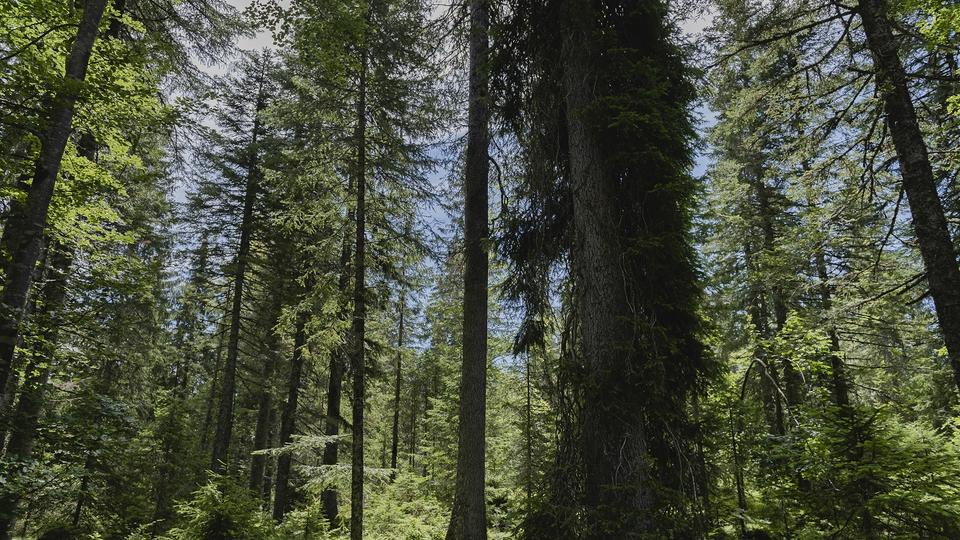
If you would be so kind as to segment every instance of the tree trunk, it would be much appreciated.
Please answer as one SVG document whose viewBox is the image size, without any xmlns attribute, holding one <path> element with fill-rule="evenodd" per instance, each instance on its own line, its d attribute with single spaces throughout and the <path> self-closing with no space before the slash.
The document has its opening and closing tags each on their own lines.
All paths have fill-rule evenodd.
<svg viewBox="0 0 960 540">
<path fill-rule="evenodd" d="M 324 434 L 333 437 L 338 437 L 341 421 L 342 384 L 346 360 L 345 347 L 341 346 L 330 352 L 330 358 L 326 413 L 324 424 Z M 343 241 L 340 259 L 341 272 L 339 277 L 338 286 L 339 291 L 347 291 L 350 284 L 350 276 L 349 267 L 352 255 L 352 246 L 349 234 L 344 232 Z M 325 489 L 321 495 L 325 518 L 333 528 L 338 520 L 338 495 L 334 489 Z M 326 444 L 323 455 L 322 464 L 326 466 L 336 465 L 338 461 L 339 442 L 335 441 Z M 347 190 L 348 196 L 353 192 L 354 180 L 351 174 Z M 346 222 L 351 223 L 355 220 L 355 211 L 348 211 Z M 341 320 L 347 316 L 345 300 L 340 315 Z"/>
<path fill-rule="evenodd" d="M 275 315 L 271 318 L 273 322 L 270 329 L 270 335 L 267 341 L 267 354 L 265 358 L 261 375 L 261 385 L 258 401 L 258 412 L 255 430 L 253 452 L 267 449 L 272 425 L 273 403 L 271 385 L 275 364 L 275 356 L 277 352 L 277 341 L 273 328 L 279 319 L 281 307 L 278 302 L 274 307 Z M 254 454 L 251 458 L 249 488 L 256 493 L 262 493 L 267 460 L 267 456 Z M 276 298 L 281 296 L 278 292 Z"/>
<path fill-rule="evenodd" d="M 782 436 L 785 432 L 785 427 L 783 415 L 782 400 L 778 390 L 779 373 L 775 365 L 772 365 L 767 354 L 767 348 L 762 344 L 758 344 L 754 351 L 754 358 L 760 364 L 758 368 L 760 392 L 763 404 L 763 410 L 769 433 Z M 755 283 L 759 280 L 753 274 L 756 270 L 754 261 L 755 257 L 751 243 L 747 242 L 744 248 L 749 295 L 748 306 L 749 312 L 756 335 L 761 340 L 766 340 L 770 338 L 767 306 L 762 288 Z"/>
<path fill-rule="evenodd" d="M 418 390 L 422 388 L 421 383 L 414 383 L 410 403 L 411 408 L 410 417 L 409 460 L 410 471 L 415 471 L 416 466 L 417 440 L 417 426 L 419 410 L 419 400 L 420 394 Z"/>
<path fill-rule="evenodd" d="M 455 495 L 450 522 L 446 536 L 447 540 L 483 540 L 487 538 L 487 524 L 485 504 L 485 440 L 488 284 L 488 256 L 486 246 L 489 236 L 488 221 L 489 125 L 489 0 L 470 0 L 468 129 L 464 176 L 464 242 L 463 359 L 461 369 L 457 469 Z"/>
<path fill-rule="evenodd" d="M 364 419 L 365 397 L 365 336 L 366 302 L 365 269 L 365 239 L 366 151 L 366 125 L 367 121 L 366 98 L 366 90 L 368 62 L 368 52 L 365 43 L 361 52 L 357 107 L 356 145 L 357 159 L 356 165 L 355 254 L 354 277 L 354 309 L 352 325 L 352 368 L 353 374 L 352 439 L 351 508 L 350 533 L 352 540 L 363 540 L 364 478 Z"/>
<path fill-rule="evenodd" d="M 295 332 L 293 356 L 291 360 L 290 376 L 288 384 L 288 396 L 282 413 L 279 437 L 279 445 L 283 446 L 291 442 L 295 428 L 298 398 L 303 368 L 303 351 L 305 343 L 305 327 L 308 317 L 306 313 L 298 314 Z M 289 480 L 292 457 L 289 453 L 283 453 L 277 459 L 273 516 L 276 521 L 282 521 L 285 514 L 290 509 Z"/>
<path fill-rule="evenodd" d="M 398 328 L 397 353 L 395 369 L 394 402 L 392 433 L 391 455 L 390 466 L 396 471 L 398 464 L 399 426 L 400 418 L 400 405 L 402 374 L 402 352 L 404 344 L 404 323 L 405 301 L 405 292 L 401 291 L 399 302 L 399 321 Z"/>
<path fill-rule="evenodd" d="M 933 300 L 956 383 L 960 390 L 960 271 L 931 166 L 927 147 L 920 129 L 907 82 L 907 76 L 899 55 L 897 42 L 886 14 L 883 0 L 858 0 L 857 9 L 862 20 L 867 45 L 873 55 L 877 76 L 877 88 L 884 105 L 886 121 L 894 143 L 904 190 L 909 203 L 914 230 L 926 271 L 930 294 Z"/>
<path fill-rule="evenodd" d="M 617 228 L 610 209 L 618 207 L 607 189 L 598 145 L 584 118 L 584 111 L 594 100 L 593 86 L 595 78 L 588 55 L 587 25 L 582 23 L 571 29 L 564 41 L 564 82 L 574 219 L 574 244 L 571 256 L 576 290 L 576 300 L 587 380 L 584 385 L 581 443 L 585 467 L 584 494 L 590 538 L 619 538 L 627 536 L 628 531 L 648 531 L 649 523 L 627 526 L 627 515 L 635 515 L 643 522 L 653 503 L 653 493 L 648 489 L 647 441 L 640 410 L 620 415 L 615 403 L 608 403 L 607 391 L 615 391 L 620 385 L 614 379 L 627 364 L 625 336 L 632 334 L 626 322 L 632 318 L 625 311 L 625 299 L 616 293 L 622 290 L 616 234 Z"/>
<path fill-rule="evenodd" d="M 830 341 L 830 363 L 831 367 L 832 395 L 834 403 L 843 410 L 848 409 L 850 404 L 849 393 L 845 365 L 840 355 L 840 343 L 836 326 L 832 321 L 828 326 L 828 334 Z M 815 262 L 819 279 L 819 290 L 821 301 L 821 310 L 827 314 L 832 308 L 832 295 L 828 280 L 829 278 L 824 254 L 821 248 L 815 255 Z"/>
<path fill-rule="evenodd" d="M 14 353 L 19 337 L 19 326 L 33 276 L 33 272 L 40 253 L 49 208 L 64 151 L 72 128 L 72 120 L 81 85 L 84 80 L 100 22 L 104 13 L 107 0 L 86 0 L 76 36 L 66 61 L 65 80 L 53 99 L 35 165 L 35 169 L 22 216 L 16 223 L 7 223 L 5 228 L 10 230 L 10 260 L 5 273 L 4 288 L 0 303 L 0 387 L 5 388 L 11 372 Z"/>
<path fill-rule="evenodd" d="M 218 342 L 214 358 L 214 363 L 211 381 L 205 405 L 205 413 L 201 431 L 201 442 L 200 447 L 203 451 L 207 451 L 210 433 L 210 426 L 212 419 L 215 400 L 218 389 L 223 357 L 224 342 L 223 319 L 217 324 Z"/>
<path fill-rule="evenodd" d="M 59 330 L 63 325 L 62 312 L 65 304 L 67 275 L 72 264 L 72 254 L 59 244 L 55 243 L 48 247 L 47 278 L 41 291 L 41 305 L 37 315 L 37 323 L 41 333 L 39 342 L 25 369 L 26 376 L 18 403 L 13 415 L 10 438 L 6 450 L 5 459 L 17 462 L 26 462 L 32 459 L 33 447 L 50 372 L 52 368 L 57 347 Z M 3 491 L 0 495 L 0 538 L 9 538 L 14 522 L 20 495 Z"/>
<path fill-rule="evenodd" d="M 222 475 L 226 470 L 233 425 L 233 414 L 236 386 L 236 376 L 239 348 L 242 310 L 246 273 L 254 224 L 254 211 L 259 189 L 258 157 L 255 151 L 259 134 L 259 113 L 265 105 L 261 80 L 261 88 L 258 93 L 251 138 L 251 148 L 253 152 L 248 163 L 242 218 L 240 229 L 240 240 L 235 260 L 234 283 L 230 316 L 230 330 L 227 346 L 227 355 L 222 377 L 221 392 L 215 434 L 212 445 L 211 470 Z"/>
<path fill-rule="evenodd" d="M 762 175 L 757 173 L 755 189 L 757 193 L 758 210 L 763 231 L 763 246 L 767 257 L 776 257 L 775 251 L 777 246 L 777 238 L 773 217 L 774 209 L 771 203 L 771 194 L 772 188 L 767 185 Z M 782 368 L 785 399 L 787 407 L 799 404 L 802 399 L 802 378 L 789 358 L 780 358 Z M 774 280 L 770 290 L 775 325 L 778 333 L 784 329 L 788 315 L 788 308 L 784 292 L 781 285 Z M 781 421 L 781 430 L 785 428 Z M 778 394 L 777 401 L 781 400 Z"/>
</svg>

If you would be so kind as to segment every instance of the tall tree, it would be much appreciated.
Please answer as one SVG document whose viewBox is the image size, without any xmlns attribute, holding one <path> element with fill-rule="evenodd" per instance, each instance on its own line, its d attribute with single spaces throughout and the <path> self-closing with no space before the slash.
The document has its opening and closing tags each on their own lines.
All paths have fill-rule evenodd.
<svg viewBox="0 0 960 540">
<path fill-rule="evenodd" d="M 485 539 L 487 535 L 485 492 L 485 448 L 487 345 L 488 227 L 489 113 L 489 4 L 488 0 L 471 0 L 468 5 L 470 18 L 469 41 L 469 81 L 467 142 L 464 172 L 464 235 L 463 358 L 461 371 L 456 490 L 447 539 Z"/>
<path fill-rule="evenodd" d="M 395 368 L 395 379 L 393 399 L 393 423 L 391 431 L 391 452 L 390 467 L 395 470 L 398 468 L 398 462 L 400 419 L 400 409 L 402 378 L 402 371 L 403 349 L 405 345 L 404 338 L 404 317 L 406 309 L 406 294 L 405 290 L 401 290 L 398 300 L 398 317 L 397 348 Z"/>
<path fill-rule="evenodd" d="M 885 120 L 893 141 L 903 185 L 910 207 L 914 231 L 926 271 L 926 277 L 935 307 L 957 387 L 960 392 L 960 269 L 955 248 L 949 232 L 928 152 L 908 86 L 908 78 L 898 51 L 899 46 L 887 13 L 888 5 L 880 0 L 858 0 L 857 11 L 862 21 L 867 45 L 874 59 L 877 79 L 877 87 L 886 115 Z"/>
<path fill-rule="evenodd" d="M 5 388 L 11 372 L 14 352 L 18 342 L 23 311 L 41 249 L 50 205 L 65 149 L 72 129 L 75 108 L 80 95 L 94 45 L 108 0 L 86 0 L 74 40 L 67 58 L 63 81 L 52 97 L 45 116 L 45 127 L 30 186 L 22 211 L 14 214 L 16 222 L 5 224 L 3 246 L 9 249 L 9 261 L 4 267 L 4 287 L 0 303 L 3 311 L 0 315 L 0 389 Z"/>
<path fill-rule="evenodd" d="M 54 357 L 58 344 L 58 334 L 64 323 L 63 316 L 67 290 L 67 280 L 73 257 L 68 249 L 54 242 L 47 250 L 41 293 L 38 325 L 41 330 L 25 370 L 26 376 L 13 417 L 10 439 L 5 449 L 5 459 L 23 463 L 28 462 L 32 457 L 35 439 L 49 377 L 54 365 Z M 10 538 L 19 503 L 19 495 L 6 489 L 0 496 L 0 538 Z"/>
<path fill-rule="evenodd" d="M 549 291 L 541 283 L 569 253 L 570 302 L 573 308 L 569 329 L 576 376 L 574 399 L 583 405 L 566 429 L 580 464 L 564 464 L 556 476 L 569 503 L 583 509 L 584 521 L 579 525 L 568 515 L 577 508 L 554 509 L 549 535 L 618 538 L 650 534 L 668 527 L 696 535 L 697 522 L 680 517 L 696 511 L 700 489 L 685 488 L 686 467 L 680 458 L 697 435 L 687 414 L 688 401 L 712 367 L 700 343 L 697 311 L 700 295 L 689 233 L 691 198 L 695 186 L 689 174 L 693 128 L 686 108 L 693 96 L 681 53 L 673 41 L 665 3 L 619 2 L 602 3 L 570 0 L 546 3 L 517 2 L 508 39 L 518 41 L 518 70 L 508 70 L 501 83 L 510 97 L 506 112 L 519 120 L 521 140 L 528 145 L 529 165 L 519 191 L 526 207 L 505 237 L 504 247 L 513 264 L 510 292 L 525 302 L 528 319 L 521 340 L 542 338 Z M 510 107 L 527 109 L 518 116 Z"/>
<path fill-rule="evenodd" d="M 351 330 L 351 368 L 353 379 L 352 420 L 351 512 L 350 531 L 352 540 L 363 540 L 364 482 L 364 415 L 366 388 L 366 294 L 366 254 L 367 126 L 367 85 L 368 55 L 366 30 L 361 36 L 356 108 L 355 146 L 356 158 L 354 183 L 356 191 L 355 218 L 355 237 L 353 267 L 353 314 Z M 369 24 L 369 12 L 364 18 L 364 24 Z"/>
<path fill-rule="evenodd" d="M 236 389 L 236 376 L 239 353 L 245 287 L 256 217 L 255 211 L 260 190 L 261 178 L 260 162 L 263 131 L 261 113 L 267 105 L 270 95 L 271 60 L 266 52 L 252 57 L 241 66 L 241 79 L 227 82 L 235 86 L 227 90 L 232 93 L 226 105 L 229 109 L 220 117 L 237 140 L 227 142 L 227 148 L 234 144 L 236 155 L 227 158 L 223 172 L 228 178 L 240 171 L 244 184 L 242 191 L 242 212 L 239 218 L 238 230 L 239 236 L 232 269 L 233 282 L 226 358 L 221 377 L 220 395 L 215 432 L 211 453 L 211 470 L 222 473 L 226 470 L 234 420 L 233 418 Z"/>
<path fill-rule="evenodd" d="M 287 397 L 281 417 L 281 424 L 278 439 L 280 445 L 290 444 L 295 428 L 297 410 L 304 364 L 304 352 L 306 341 L 305 329 L 307 321 L 307 315 L 302 312 L 297 314 L 294 333 L 294 340 L 289 379 L 287 387 Z M 279 456 L 277 460 L 274 495 L 273 518 L 280 522 L 291 507 L 290 476 L 292 455 L 286 453 Z"/>
</svg>

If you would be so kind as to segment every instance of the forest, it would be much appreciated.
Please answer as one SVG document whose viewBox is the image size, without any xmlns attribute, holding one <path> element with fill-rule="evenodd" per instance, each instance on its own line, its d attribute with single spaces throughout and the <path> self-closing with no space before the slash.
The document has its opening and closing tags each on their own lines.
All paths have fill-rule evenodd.
<svg viewBox="0 0 960 540">
<path fill-rule="evenodd" d="M 950 0 L 189 0 L 0 0 L 0 540 L 663 539 L 960 539 L 960 3 Z"/>
</svg>

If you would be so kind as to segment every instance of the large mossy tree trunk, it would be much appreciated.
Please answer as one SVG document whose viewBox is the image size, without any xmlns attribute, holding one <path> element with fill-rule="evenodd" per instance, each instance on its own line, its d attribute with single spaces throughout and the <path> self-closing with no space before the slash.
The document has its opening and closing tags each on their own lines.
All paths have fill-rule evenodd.
<svg viewBox="0 0 960 540">
<path fill-rule="evenodd" d="M 687 110 L 694 91 L 687 79 L 681 54 L 671 42 L 665 5 L 632 1 L 610 10 L 587 0 L 564 0 L 561 11 L 561 79 L 565 121 L 569 187 L 572 198 L 572 240 L 570 266 L 582 369 L 577 381 L 582 401 L 578 436 L 583 465 L 584 538 L 611 539 L 657 536 L 667 529 L 676 537 L 698 537 L 696 521 L 683 518 L 703 484 L 678 457 L 692 451 L 695 429 L 688 416 L 689 400 L 709 362 L 700 343 L 697 310 L 700 294 L 689 235 L 691 198 L 695 188 L 689 173 L 693 132 Z M 691 491 L 691 480 L 701 486 Z"/>
<path fill-rule="evenodd" d="M 616 233 L 618 227 L 614 209 L 619 208 L 614 194 L 608 188 L 599 143 L 585 117 L 596 99 L 597 74 L 590 55 L 592 34 L 585 6 L 572 5 L 570 30 L 564 41 L 564 84 L 574 218 L 574 243 L 572 251 L 572 266 L 582 351 L 586 372 L 584 381 L 581 442 L 584 466 L 584 494 L 590 538 L 613 538 L 620 534 L 649 532 L 649 512 L 654 503 L 647 452 L 647 436 L 642 418 L 643 411 L 632 407 L 622 407 L 625 389 L 622 374 L 630 360 L 632 320 L 621 283 L 624 278 L 619 263 L 622 246 Z M 640 516 L 641 524 L 628 525 L 627 515 Z"/>
</svg>

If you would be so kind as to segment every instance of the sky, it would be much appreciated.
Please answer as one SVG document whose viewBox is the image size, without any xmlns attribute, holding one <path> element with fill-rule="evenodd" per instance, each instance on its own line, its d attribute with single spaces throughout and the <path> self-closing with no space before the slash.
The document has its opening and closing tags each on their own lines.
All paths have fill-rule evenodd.
<svg viewBox="0 0 960 540">
<path fill-rule="evenodd" d="M 259 31 L 254 36 L 240 38 L 237 43 L 238 49 L 249 50 L 258 50 L 273 46 L 273 41 L 271 33 L 267 31 Z M 711 14 L 701 14 L 694 18 L 685 19 L 681 25 L 682 31 L 689 35 L 695 36 L 701 34 L 710 23 L 712 19 Z M 702 107 L 696 111 L 699 122 L 698 128 L 701 132 L 714 123 L 714 113 Z M 704 174 L 708 163 L 703 149 L 696 157 L 692 173 L 698 177 Z M 253 0 L 227 0 L 229 4 L 235 7 L 239 11 L 243 11 Z M 223 74 L 227 68 L 226 62 L 224 64 L 207 67 L 206 71 L 211 74 Z M 287 4 L 289 0 L 281 0 L 283 4 Z"/>
<path fill-rule="evenodd" d="M 448 214 L 443 210 L 430 204 L 431 208 L 424 208 L 420 213 L 420 219 L 424 220 L 423 225 L 436 232 L 449 230 L 448 226 L 455 217 Z M 249 50 L 261 50 L 274 45 L 271 33 L 266 31 L 261 31 L 252 36 L 240 38 L 237 42 L 238 49 Z M 683 31 L 690 36 L 698 36 L 710 23 L 709 14 L 694 19 L 685 20 L 681 26 Z M 699 119 L 698 131 L 702 131 L 714 123 L 714 115 L 707 109 L 701 107 L 696 110 L 695 117 Z M 695 157 L 694 166 L 692 173 L 698 177 L 704 174 L 708 163 L 704 154 L 705 149 L 701 148 L 699 153 Z M 443 186 L 449 176 L 449 170 L 435 170 L 430 176 L 431 183 L 439 189 Z M 223 75 L 227 70 L 229 61 L 222 64 L 205 68 L 210 75 Z M 242 12 L 253 0 L 227 0 L 229 4 Z M 430 294 L 430 290 L 420 291 L 417 299 L 409 299 L 422 301 Z M 425 343 L 411 344 L 422 347 Z M 289 0 L 280 0 L 286 5 Z"/>
</svg>

